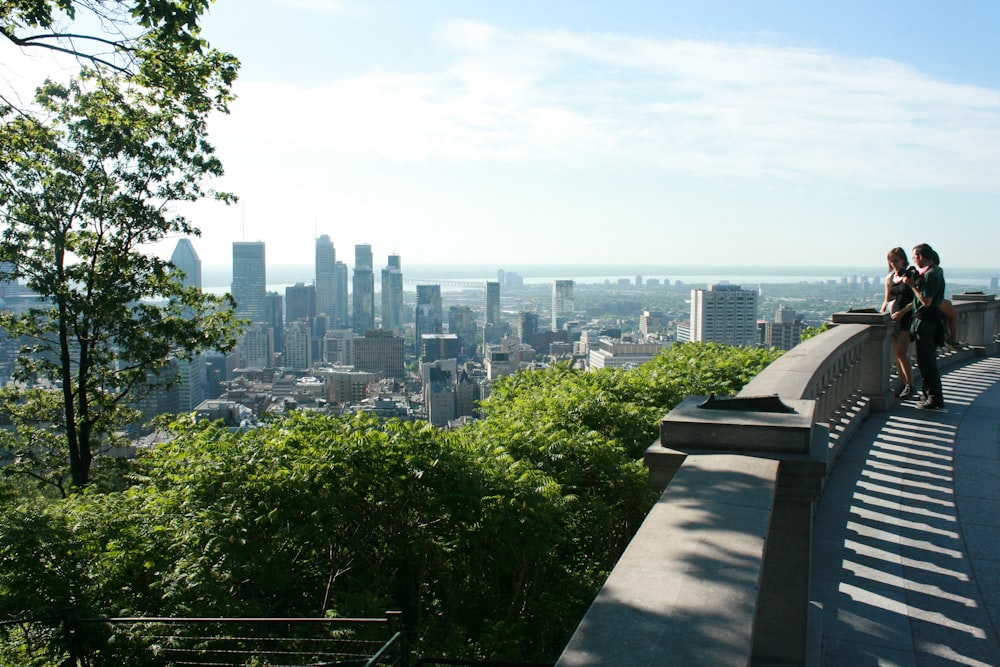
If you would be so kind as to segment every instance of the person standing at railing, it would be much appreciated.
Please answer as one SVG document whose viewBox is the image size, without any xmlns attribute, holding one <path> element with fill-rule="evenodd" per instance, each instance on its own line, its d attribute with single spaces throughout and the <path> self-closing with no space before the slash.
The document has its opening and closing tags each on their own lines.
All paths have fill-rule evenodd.
<svg viewBox="0 0 1000 667">
<path fill-rule="evenodd" d="M 950 300 L 944 298 L 939 306 L 945 325 L 945 342 L 951 349 L 957 349 L 965 344 L 958 340 L 958 314 Z M 936 251 L 930 250 L 932 255 L 931 259 L 934 266 L 940 266 L 940 257 Z"/>
<path fill-rule="evenodd" d="M 923 385 L 922 392 L 924 396 L 918 405 L 922 409 L 939 409 L 944 407 L 941 378 L 937 363 L 937 347 L 944 344 L 945 331 L 940 306 L 945 294 L 945 280 L 943 271 L 937 264 L 938 255 L 929 244 L 920 244 L 913 248 L 913 261 L 922 273 L 919 277 L 909 273 L 903 280 L 913 293 L 913 318 L 910 330 L 916 341 L 917 364 L 920 371 Z"/>
<path fill-rule="evenodd" d="M 892 320 L 895 324 L 893 336 L 893 344 L 898 370 L 904 382 L 896 396 L 904 400 L 913 394 L 913 372 L 909 357 L 910 333 L 913 311 L 913 301 L 911 289 L 904 281 L 907 272 L 916 274 L 917 270 L 908 264 L 906 254 L 902 247 L 894 247 L 887 253 L 889 272 L 885 280 L 885 297 L 879 312 L 890 311 Z"/>
</svg>

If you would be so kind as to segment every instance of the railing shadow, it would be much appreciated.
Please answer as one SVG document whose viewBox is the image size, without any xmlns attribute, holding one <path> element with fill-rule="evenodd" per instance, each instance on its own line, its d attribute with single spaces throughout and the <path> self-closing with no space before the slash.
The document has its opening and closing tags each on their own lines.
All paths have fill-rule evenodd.
<svg viewBox="0 0 1000 667">
<path fill-rule="evenodd" d="M 825 665 L 858 665 L 878 663 L 1000 665 L 1000 655 L 994 623 L 985 604 L 960 521 L 962 498 L 955 492 L 956 458 L 960 418 L 958 414 L 920 412 L 904 405 L 880 423 L 871 438 L 860 438 L 838 467 L 835 478 L 820 503 L 816 526 L 816 571 L 814 597 L 823 607 L 823 656 Z M 950 402 L 968 406 L 999 380 L 1000 360 L 988 359 L 969 365 L 945 377 L 945 392 Z M 988 446 L 997 447 L 995 428 Z"/>
</svg>

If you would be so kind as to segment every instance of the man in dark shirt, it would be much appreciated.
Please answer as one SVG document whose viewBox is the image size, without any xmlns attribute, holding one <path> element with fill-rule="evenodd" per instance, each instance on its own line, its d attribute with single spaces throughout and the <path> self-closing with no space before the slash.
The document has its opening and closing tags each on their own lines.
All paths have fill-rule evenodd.
<svg viewBox="0 0 1000 667">
<path fill-rule="evenodd" d="M 938 409 L 944 407 L 940 373 L 937 366 L 937 339 L 944 336 L 943 323 L 939 308 L 945 293 L 945 281 L 943 271 L 938 265 L 938 254 L 927 244 L 921 244 L 913 248 L 913 262 L 921 271 L 920 277 L 907 276 L 903 281 L 913 290 L 913 319 L 910 332 L 915 336 L 916 344 L 917 364 L 922 377 L 924 397 L 917 406 L 923 409 Z"/>
</svg>

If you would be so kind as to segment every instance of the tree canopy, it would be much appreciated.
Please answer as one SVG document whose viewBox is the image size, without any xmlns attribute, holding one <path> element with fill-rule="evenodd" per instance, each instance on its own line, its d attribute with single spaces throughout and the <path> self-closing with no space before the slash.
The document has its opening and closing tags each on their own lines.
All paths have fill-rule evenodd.
<svg viewBox="0 0 1000 667">
<path fill-rule="evenodd" d="M 22 46 L 80 49 L 98 43 L 112 48 L 106 55 L 83 56 L 87 64 L 68 84 L 49 80 L 40 85 L 30 109 L 0 103 L 0 263 L 6 280 L 22 280 L 39 298 L 30 308 L 0 313 L 0 328 L 23 343 L 15 385 L 3 392 L 4 411 L 19 428 L 5 436 L 7 447 L 26 463 L 25 470 L 41 478 L 39 458 L 59 444 L 53 434 L 62 434 L 74 485 L 87 485 L 94 455 L 132 415 L 126 408 L 140 387 L 155 388 L 158 374 L 169 358 L 184 359 L 209 348 L 226 349 L 234 344 L 232 301 L 184 287 L 167 262 L 145 252 L 148 245 L 174 235 L 195 235 L 199 230 L 171 206 L 209 196 L 232 202 L 233 196 L 206 188 L 205 179 L 222 175 L 222 166 L 207 138 L 206 118 L 213 111 L 227 112 L 238 64 L 235 58 L 212 48 L 199 35 L 197 20 L 208 2 L 141 0 L 129 2 L 9 0 L 0 3 L 0 33 Z M 70 22 L 82 11 L 93 12 L 121 34 L 110 40 L 58 31 L 59 17 Z M 25 410 L 57 395 L 60 409 Z"/>
<path fill-rule="evenodd" d="M 468 658 L 543 661 L 557 656 L 654 500 L 640 456 L 657 435 L 659 418 L 689 393 L 732 394 L 776 356 L 775 352 L 696 343 L 677 345 L 640 369 L 585 373 L 562 366 L 520 373 L 502 381 L 488 401 L 486 419 L 451 432 L 421 423 L 381 422 L 369 415 L 334 417 L 300 414 L 240 434 L 211 423 L 177 422 L 170 442 L 139 457 L 127 489 L 106 494 L 93 489 L 60 502 L 7 502 L 0 512 L 0 618 L 77 606 L 84 613 L 117 615 L 380 616 L 386 609 L 402 609 L 416 653 Z M 74 577 L 71 553 L 89 576 Z"/>
</svg>

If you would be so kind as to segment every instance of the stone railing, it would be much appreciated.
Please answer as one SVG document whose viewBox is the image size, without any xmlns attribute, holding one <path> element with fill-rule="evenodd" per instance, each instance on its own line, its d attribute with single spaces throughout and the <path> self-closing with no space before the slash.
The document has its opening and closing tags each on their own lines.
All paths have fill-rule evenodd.
<svg viewBox="0 0 1000 667">
<path fill-rule="evenodd" d="M 733 398 L 689 397 L 662 419 L 660 437 L 645 453 L 651 485 L 664 491 L 613 570 L 558 661 L 557 667 L 608 665 L 747 665 L 757 663 L 806 664 L 816 623 L 810 623 L 809 573 L 813 512 L 825 480 L 855 430 L 871 411 L 886 411 L 893 406 L 899 381 L 894 372 L 890 316 L 873 312 L 835 313 L 831 329 L 798 345 L 768 367 Z M 961 363 L 973 356 L 996 356 L 1000 339 L 1000 303 L 994 295 L 964 294 L 951 296 L 959 316 L 959 339 L 966 343 L 959 351 L 943 350 L 938 360 L 942 367 Z"/>
</svg>

